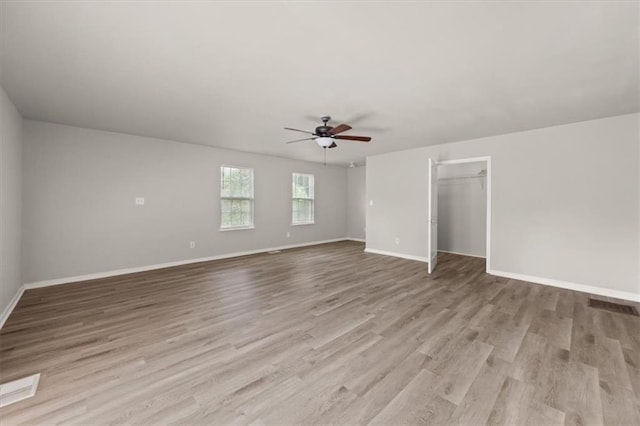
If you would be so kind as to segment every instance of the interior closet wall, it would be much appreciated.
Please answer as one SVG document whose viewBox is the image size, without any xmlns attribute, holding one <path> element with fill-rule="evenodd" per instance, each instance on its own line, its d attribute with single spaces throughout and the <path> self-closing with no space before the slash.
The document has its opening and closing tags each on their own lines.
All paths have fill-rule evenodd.
<svg viewBox="0 0 640 426">
<path fill-rule="evenodd" d="M 470 163 L 444 165 L 438 166 L 438 250 L 475 256 L 486 257 L 486 178 L 479 175 L 482 170 L 486 170 L 486 162 Z"/>
</svg>

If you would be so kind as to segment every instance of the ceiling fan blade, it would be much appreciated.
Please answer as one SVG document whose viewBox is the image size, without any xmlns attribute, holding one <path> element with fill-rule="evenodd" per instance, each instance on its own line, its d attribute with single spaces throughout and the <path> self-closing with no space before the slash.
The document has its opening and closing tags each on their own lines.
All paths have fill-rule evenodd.
<svg viewBox="0 0 640 426">
<path fill-rule="evenodd" d="M 344 124 L 341 124 L 333 128 L 329 131 L 329 134 L 334 135 L 350 130 L 352 127 L 348 125 Z"/>
<path fill-rule="evenodd" d="M 347 140 L 364 142 L 368 142 L 371 141 L 371 137 L 358 136 L 344 135 L 342 136 L 334 136 L 334 139 Z"/>
<path fill-rule="evenodd" d="M 294 143 L 302 141 L 312 140 L 315 138 L 303 138 L 305 139 L 300 139 L 286 142 L 287 144 L 292 143 Z"/>
<path fill-rule="evenodd" d="M 336 148 L 338 145 L 334 142 L 329 146 L 327 147 L 329 148 Z"/>
<path fill-rule="evenodd" d="M 290 128 L 285 127 L 284 129 L 289 130 L 300 132 L 307 133 L 316 136 L 315 133 L 303 130 L 298 129 Z"/>
</svg>

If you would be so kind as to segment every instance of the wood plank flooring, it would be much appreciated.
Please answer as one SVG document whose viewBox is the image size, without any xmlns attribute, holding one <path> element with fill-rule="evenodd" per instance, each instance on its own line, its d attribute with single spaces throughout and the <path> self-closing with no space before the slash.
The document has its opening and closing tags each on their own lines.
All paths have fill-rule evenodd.
<svg viewBox="0 0 640 426">
<path fill-rule="evenodd" d="M 364 253 L 362 243 L 343 242 L 191 265 L 27 291 L 0 333 L 0 380 L 4 382 L 41 371 L 37 396 L 0 409 L 1 425 L 23 424 L 369 424 L 640 425 L 640 318 L 588 307 L 588 295 L 484 274 L 484 259 L 442 254 L 436 273 L 428 277 L 424 263 Z"/>
</svg>

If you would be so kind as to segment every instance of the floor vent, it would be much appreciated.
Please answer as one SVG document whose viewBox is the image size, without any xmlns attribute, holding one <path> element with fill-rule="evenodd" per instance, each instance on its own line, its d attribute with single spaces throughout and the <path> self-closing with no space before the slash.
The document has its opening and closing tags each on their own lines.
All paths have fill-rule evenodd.
<svg viewBox="0 0 640 426">
<path fill-rule="evenodd" d="M 273 251 L 269 251 L 266 253 L 271 254 L 277 254 L 282 252 L 279 250 L 271 250 Z"/>
<path fill-rule="evenodd" d="M 607 310 L 612 312 L 630 315 L 636 316 L 640 316 L 637 309 L 634 306 L 615 303 L 605 301 L 596 299 L 589 298 L 589 307 Z"/>
<path fill-rule="evenodd" d="M 40 377 L 40 373 L 6 383 L 0 385 L 0 407 L 3 407 L 30 397 L 35 395 Z"/>
</svg>

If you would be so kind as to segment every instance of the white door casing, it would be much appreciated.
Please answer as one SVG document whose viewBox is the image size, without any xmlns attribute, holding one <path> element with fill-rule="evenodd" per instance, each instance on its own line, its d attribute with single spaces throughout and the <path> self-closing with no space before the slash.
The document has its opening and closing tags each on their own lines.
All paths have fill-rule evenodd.
<svg viewBox="0 0 640 426">
<path fill-rule="evenodd" d="M 428 266 L 428 273 L 431 274 L 437 265 L 437 257 L 438 251 L 437 247 L 438 235 L 438 226 L 437 222 L 438 208 L 437 204 L 438 196 L 438 185 L 437 172 L 438 162 L 429 157 L 429 166 L 428 181 L 429 185 L 428 208 L 428 218 L 429 222 L 428 233 L 428 251 L 429 255 Z"/>
</svg>

